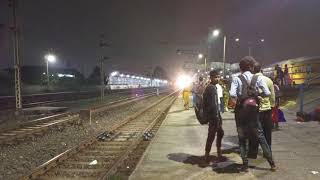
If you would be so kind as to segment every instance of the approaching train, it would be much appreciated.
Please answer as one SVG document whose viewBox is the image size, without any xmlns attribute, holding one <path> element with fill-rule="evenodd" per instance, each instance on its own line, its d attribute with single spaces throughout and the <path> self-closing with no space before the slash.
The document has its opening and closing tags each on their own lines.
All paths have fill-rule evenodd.
<svg viewBox="0 0 320 180">
<path fill-rule="evenodd" d="M 263 71 L 264 74 L 270 77 L 275 77 L 276 73 L 275 66 L 278 65 L 282 68 L 283 72 L 285 68 L 287 64 L 290 83 L 294 85 L 297 84 L 305 83 L 306 81 L 317 78 L 317 79 L 310 82 L 312 84 L 320 84 L 320 79 L 316 77 L 320 77 L 320 56 L 315 56 L 313 57 L 303 57 L 292 59 L 285 60 L 277 63 L 272 64 L 264 68 Z"/>
</svg>

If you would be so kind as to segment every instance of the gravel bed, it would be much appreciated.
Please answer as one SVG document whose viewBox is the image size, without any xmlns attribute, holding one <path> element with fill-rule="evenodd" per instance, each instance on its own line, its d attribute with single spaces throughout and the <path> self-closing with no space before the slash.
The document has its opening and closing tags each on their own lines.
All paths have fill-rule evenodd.
<svg viewBox="0 0 320 180">
<path fill-rule="evenodd" d="M 110 179 L 116 179 L 127 180 L 136 167 L 144 153 L 151 141 L 149 139 L 148 141 L 142 140 L 138 145 L 129 155 L 128 157 L 121 165 L 117 170 L 117 171 L 114 176 L 110 177 Z M 149 116 L 143 117 L 146 118 L 151 119 L 156 117 L 159 113 L 160 112 L 166 108 L 171 101 L 172 100 L 166 100 L 166 101 L 162 103 L 156 107 L 152 109 Z M 151 130 L 154 134 L 154 136 L 158 129 L 158 128 L 155 128 Z M 161 124 L 164 119 L 160 119 L 160 122 L 157 123 L 157 125 L 161 125 Z"/>
<path fill-rule="evenodd" d="M 149 105 L 165 95 L 161 95 L 157 97 L 153 97 L 128 105 L 128 106 L 115 109 L 101 116 L 90 126 L 88 122 L 83 123 L 83 125 L 68 126 L 62 129 L 54 129 L 42 136 L 35 137 L 34 139 L 12 146 L 0 146 L 0 180 L 17 179 L 23 175 L 30 174 L 31 170 L 47 161 L 70 148 L 73 147 L 99 133 L 106 127 L 110 127 L 118 121 L 123 119 L 130 114 L 134 113 Z"/>
<path fill-rule="evenodd" d="M 131 92 L 129 93 L 122 93 L 106 94 L 103 102 L 100 101 L 100 97 L 87 99 L 83 99 L 75 101 L 71 101 L 55 103 L 50 105 L 44 105 L 44 106 L 65 107 L 70 107 L 69 111 L 75 112 L 80 110 L 81 109 L 85 109 L 94 106 L 106 104 L 115 101 L 119 100 L 136 96 L 136 92 Z M 35 115 L 15 116 L 15 115 L 14 111 L 10 110 L 5 110 L 7 111 L 1 111 L 0 114 L 0 132 L 9 129 L 11 129 L 16 127 L 20 124 L 28 121 L 47 116 L 53 114 L 41 114 Z M 139 92 L 139 94 L 143 94 L 148 93 L 155 92 L 155 90 L 151 90 L 147 89 L 149 90 L 144 90 L 144 92 Z"/>
</svg>

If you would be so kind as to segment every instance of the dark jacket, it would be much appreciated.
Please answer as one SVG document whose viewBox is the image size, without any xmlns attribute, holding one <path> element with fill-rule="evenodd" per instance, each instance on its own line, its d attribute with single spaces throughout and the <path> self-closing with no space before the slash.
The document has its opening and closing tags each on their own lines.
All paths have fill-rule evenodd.
<svg viewBox="0 0 320 180">
<path fill-rule="evenodd" d="M 217 96 L 217 90 L 215 85 L 211 84 L 209 84 L 206 88 L 203 94 L 203 104 L 204 118 L 206 118 L 209 122 L 212 121 L 220 120 L 221 118 L 220 113 L 218 108 L 219 108 Z"/>
</svg>

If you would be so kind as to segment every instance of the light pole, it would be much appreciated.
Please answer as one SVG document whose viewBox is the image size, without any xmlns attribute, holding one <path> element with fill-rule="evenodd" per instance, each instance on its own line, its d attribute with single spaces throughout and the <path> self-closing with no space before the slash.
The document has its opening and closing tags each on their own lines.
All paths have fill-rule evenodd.
<svg viewBox="0 0 320 180">
<path fill-rule="evenodd" d="M 49 62 L 52 63 L 53 63 L 57 60 L 56 59 L 55 55 L 51 54 L 47 54 L 45 57 L 46 61 L 47 78 L 47 86 L 48 90 L 50 86 L 49 69 Z"/>
<path fill-rule="evenodd" d="M 252 44 L 249 40 L 248 45 L 248 54 L 250 57 L 253 53 L 251 45 Z M 263 43 L 265 42 L 265 39 L 261 39 L 257 42 L 260 43 L 258 42 Z M 241 40 L 238 38 L 236 38 L 235 41 L 238 42 Z"/>
<path fill-rule="evenodd" d="M 200 53 L 199 55 L 198 53 L 198 59 L 202 59 L 204 56 L 204 70 L 206 75 L 207 71 L 207 55 L 204 55 Z"/>
<path fill-rule="evenodd" d="M 200 53 L 194 50 L 184 50 L 178 49 L 177 52 L 178 55 L 184 54 L 193 55 L 198 57 L 198 59 L 200 59 L 204 58 L 204 69 L 206 74 L 207 70 L 207 55 L 205 54 Z"/>
<path fill-rule="evenodd" d="M 226 54 L 226 41 L 227 37 L 228 36 L 224 35 L 223 40 L 224 40 L 223 47 L 223 77 L 225 77 L 225 68 Z M 217 37 L 218 35 L 219 37 L 220 32 L 221 31 L 217 29 L 212 32 L 213 36 Z"/>
</svg>

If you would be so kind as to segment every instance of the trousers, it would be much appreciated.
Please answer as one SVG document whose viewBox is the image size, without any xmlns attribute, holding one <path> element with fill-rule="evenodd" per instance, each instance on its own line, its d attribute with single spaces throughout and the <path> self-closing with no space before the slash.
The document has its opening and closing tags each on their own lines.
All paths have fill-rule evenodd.
<svg viewBox="0 0 320 180">
<path fill-rule="evenodd" d="M 221 144 L 223 136 L 224 136 L 224 132 L 222 127 L 222 123 L 221 119 L 219 120 L 209 120 L 208 134 L 206 144 L 205 151 L 208 153 L 210 153 L 213 141 L 214 141 L 215 137 L 216 133 L 217 135 L 216 145 L 217 149 L 219 149 L 221 148 Z"/>
<path fill-rule="evenodd" d="M 259 112 L 259 120 L 261 124 L 264 135 L 268 144 L 271 150 L 272 138 L 272 125 L 273 127 L 272 120 L 272 112 L 271 110 L 267 110 L 265 111 Z M 259 145 L 258 139 L 254 138 L 254 136 L 252 136 L 249 140 L 249 146 L 248 157 L 253 158 L 257 158 L 258 151 Z"/>
<path fill-rule="evenodd" d="M 257 139 L 261 147 L 266 158 L 270 165 L 273 165 L 274 163 L 270 146 L 269 146 L 265 137 L 263 131 L 259 118 L 259 114 L 258 109 L 254 110 L 249 110 L 242 107 L 238 105 L 235 109 L 235 116 L 238 135 L 239 142 L 240 154 L 241 157 L 244 165 L 248 165 L 247 150 L 247 141 L 249 138 L 253 138 Z"/>
</svg>

